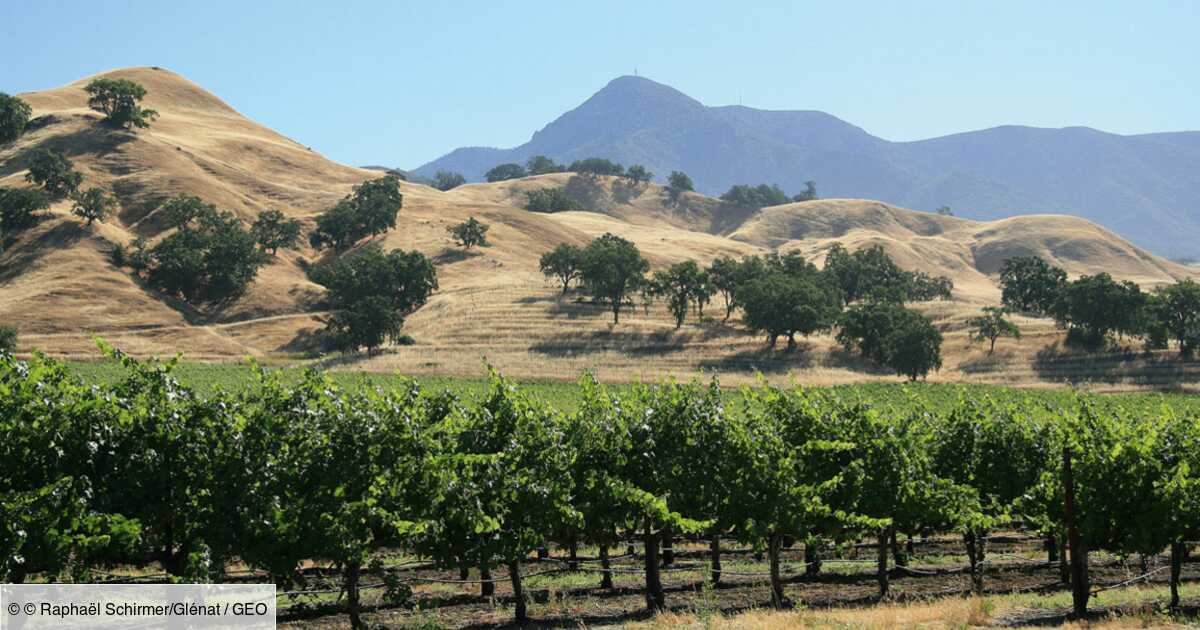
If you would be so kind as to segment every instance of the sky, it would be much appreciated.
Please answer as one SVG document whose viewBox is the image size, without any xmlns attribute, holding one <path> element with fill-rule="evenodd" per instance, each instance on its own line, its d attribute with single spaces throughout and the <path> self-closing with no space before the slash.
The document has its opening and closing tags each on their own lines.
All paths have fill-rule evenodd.
<svg viewBox="0 0 1200 630">
<path fill-rule="evenodd" d="M 61 0 L 0 0 L 0 91 L 16 93 L 54 87 L 116 67 L 160 65 L 188 77 L 251 118 L 343 163 L 414 168 L 460 146 L 514 146 L 621 75 L 636 73 L 674 87 L 706 104 L 825 111 L 888 140 L 913 140 L 1007 124 L 1057 127 L 1081 125 L 1123 134 L 1200 129 L 1200 3 L 1194 0 L 1121 2 L 1059 0 L 851 2 L 755 1 L 458 1 L 452 2 L 252 0 L 66 2 Z"/>
</svg>

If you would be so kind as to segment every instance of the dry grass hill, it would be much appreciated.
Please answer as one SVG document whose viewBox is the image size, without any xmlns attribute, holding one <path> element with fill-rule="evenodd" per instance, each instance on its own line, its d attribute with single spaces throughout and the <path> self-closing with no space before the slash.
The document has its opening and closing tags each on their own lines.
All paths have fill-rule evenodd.
<svg viewBox="0 0 1200 630">
<path fill-rule="evenodd" d="M 987 223 L 921 213 L 866 200 L 824 200 L 766 208 L 751 215 L 695 193 L 673 206 L 655 184 L 632 188 L 620 180 L 556 174 L 490 184 L 471 184 L 446 192 L 407 182 L 397 229 L 379 238 L 387 248 L 419 249 L 437 261 L 441 289 L 405 326 L 417 343 L 370 357 L 326 358 L 326 364 L 361 369 L 478 376 L 483 356 L 514 377 L 573 378 L 587 368 L 612 381 L 718 371 L 726 383 L 753 379 L 757 370 L 779 379 L 824 383 L 893 378 L 839 352 L 828 337 L 812 337 L 796 354 L 772 353 L 734 322 L 709 321 L 675 330 L 662 307 L 630 314 L 615 328 L 598 308 L 559 293 L 537 270 L 537 257 L 561 242 L 583 243 L 608 231 L 633 240 L 656 267 L 681 260 L 795 249 L 820 260 L 827 245 L 837 240 L 853 248 L 880 242 L 905 267 L 951 276 L 957 285 L 954 301 L 922 305 L 946 331 L 946 364 L 936 379 L 1038 384 L 1088 380 L 1112 388 L 1169 385 L 1195 378 L 1193 368 L 1149 354 L 1077 357 L 1058 349 L 1059 335 L 1048 321 L 1022 321 L 1027 336 L 1018 344 L 1004 342 L 992 358 L 968 344 L 963 322 L 983 305 L 999 300 L 993 274 L 1007 256 L 1036 253 L 1076 274 L 1105 271 L 1152 287 L 1197 272 L 1151 255 L 1086 220 L 1062 216 L 1025 216 Z M 315 307 L 322 289 L 308 280 L 301 265 L 320 256 L 309 248 L 280 253 L 239 300 L 205 312 L 161 296 L 107 262 L 112 244 L 163 235 L 156 209 L 169 196 L 186 191 L 250 220 L 261 210 L 278 209 L 310 226 L 315 216 L 376 172 L 341 165 L 248 119 L 202 88 L 165 69 L 136 67 L 102 75 L 131 78 L 148 88 L 146 104 L 161 113 L 152 127 L 133 133 L 102 127 L 82 88 L 91 77 L 60 88 L 21 95 L 41 119 L 16 144 L 0 149 L 0 186 L 24 186 L 24 151 L 43 146 L 67 153 L 90 186 L 108 187 L 120 200 L 119 214 L 87 230 L 60 201 L 46 221 L 19 236 L 0 257 L 0 322 L 15 324 L 21 331 L 21 349 L 77 358 L 96 357 L 90 338 L 95 333 L 136 354 L 182 353 L 197 360 L 235 360 L 248 355 L 283 361 L 303 361 L 324 315 Z M 551 186 L 563 186 L 590 211 L 546 215 L 521 210 L 525 190 Z M 491 247 L 464 253 L 451 245 L 445 228 L 470 216 L 491 224 Z"/>
</svg>

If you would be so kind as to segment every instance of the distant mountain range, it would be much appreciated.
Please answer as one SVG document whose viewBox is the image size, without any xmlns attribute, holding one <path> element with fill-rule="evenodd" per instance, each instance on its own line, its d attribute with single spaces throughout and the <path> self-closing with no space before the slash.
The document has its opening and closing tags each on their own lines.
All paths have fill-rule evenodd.
<svg viewBox="0 0 1200 630">
<path fill-rule="evenodd" d="M 1088 218 L 1157 253 L 1172 257 L 1200 257 L 1200 131 L 1123 136 L 1082 127 L 1055 129 L 1007 126 L 911 142 L 888 142 L 829 114 L 815 111 L 769 111 L 740 106 L 708 107 L 675 89 L 644 78 L 626 76 L 615 79 L 581 105 L 551 122 L 524 144 L 510 149 L 463 147 L 413 170 L 418 175 L 430 177 L 440 170 L 460 171 L 469 181 L 482 181 L 485 172 L 499 163 L 520 162 L 540 153 L 561 162 L 594 156 L 647 166 L 661 182 L 672 169 L 688 172 L 700 192 L 715 195 L 738 183 L 776 183 L 792 194 L 802 189 L 806 180 L 815 180 L 822 198 L 870 198 L 925 211 L 948 205 L 958 217 L 992 219 L 1024 214 L 1063 213 Z"/>
</svg>

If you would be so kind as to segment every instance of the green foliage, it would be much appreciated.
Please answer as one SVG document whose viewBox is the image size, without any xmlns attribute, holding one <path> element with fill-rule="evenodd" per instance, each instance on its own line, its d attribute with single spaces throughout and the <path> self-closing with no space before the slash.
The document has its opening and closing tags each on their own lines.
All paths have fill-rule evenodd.
<svg viewBox="0 0 1200 630">
<path fill-rule="evenodd" d="M 116 204 L 116 199 L 99 188 L 91 188 L 76 194 L 72 197 L 74 204 L 72 210 L 73 214 L 85 220 L 87 226 L 91 226 L 94 221 L 102 220 L 110 214 L 112 209 Z"/>
<path fill-rule="evenodd" d="M 655 272 L 650 280 L 650 292 L 656 296 L 663 297 L 667 302 L 668 309 L 674 317 L 677 329 L 683 324 L 690 304 L 698 308 L 712 297 L 713 289 L 708 280 L 707 274 L 695 261 L 686 261 L 672 265 L 666 270 Z"/>
<path fill-rule="evenodd" d="M 1153 334 L 1156 330 L 1164 338 L 1174 339 L 1179 344 L 1181 357 L 1191 359 L 1200 345 L 1200 284 L 1189 278 L 1167 286 L 1161 287 L 1148 297 L 1148 333 Z"/>
<path fill-rule="evenodd" d="M 785 204 L 789 202 L 787 195 L 776 185 L 761 184 L 757 186 L 747 185 L 734 185 L 725 193 L 719 197 L 723 201 L 744 208 L 760 208 L 769 206 Z"/>
<path fill-rule="evenodd" d="M 443 171 L 439 171 L 435 174 L 433 186 L 439 190 L 444 191 L 448 191 L 466 183 L 465 177 L 461 174 L 456 172 Z"/>
<path fill-rule="evenodd" d="M 92 80 L 84 89 L 90 96 L 88 103 L 92 109 L 104 113 L 106 121 L 115 126 L 128 129 L 137 128 L 147 128 L 150 122 L 157 118 L 158 113 L 154 110 L 141 107 L 140 103 L 146 94 L 145 88 L 138 83 L 125 79 L 100 78 Z"/>
<path fill-rule="evenodd" d="M 566 170 L 563 166 L 557 164 L 551 159 L 543 155 L 537 155 L 528 159 L 526 163 L 525 168 L 529 175 L 538 175 L 562 172 Z"/>
<path fill-rule="evenodd" d="M 397 216 L 403 205 L 403 198 L 398 177 L 386 176 L 381 178 L 364 182 L 356 186 L 352 193 L 318 217 L 316 228 L 309 238 L 310 244 L 318 250 L 329 245 L 340 252 L 368 235 L 375 236 L 395 227 Z"/>
<path fill-rule="evenodd" d="M 519 164 L 513 163 L 505 163 L 497 166 L 489 170 L 485 175 L 487 182 L 495 182 L 522 178 L 528 175 L 526 169 Z"/>
<path fill-rule="evenodd" d="M 0 187 L 0 237 L 12 234 L 36 225 L 39 219 L 38 213 L 49 207 L 49 200 L 41 190 L 21 188 L 6 188 Z"/>
<path fill-rule="evenodd" d="M 610 176 L 623 176 L 625 171 L 624 167 L 620 164 L 604 158 L 592 157 L 581 160 L 574 161 L 567 167 L 567 171 L 586 175 L 597 176 L 603 175 Z"/>
<path fill-rule="evenodd" d="M 942 336 L 929 318 L 916 311 L 892 302 L 869 302 L 852 306 L 840 315 L 837 339 L 847 351 L 856 351 L 864 357 L 877 363 L 892 368 L 899 374 L 913 380 L 941 367 L 940 351 Z"/>
<path fill-rule="evenodd" d="M 631 241 L 607 233 L 593 241 L 583 250 L 580 276 L 584 289 L 598 302 L 608 305 L 613 314 L 613 324 L 619 323 L 619 313 L 631 295 L 643 286 L 649 265 L 636 246 Z"/>
<path fill-rule="evenodd" d="M 583 207 L 561 188 L 545 188 L 526 191 L 526 202 L 523 207 L 528 211 L 546 213 L 552 213 L 579 210 Z"/>
<path fill-rule="evenodd" d="M 743 322 L 752 330 L 766 333 L 772 349 L 780 335 L 788 336 L 788 351 L 796 348 L 795 334 L 806 336 L 827 329 L 835 322 L 840 307 L 837 294 L 828 287 L 820 283 L 813 273 L 806 276 L 775 271 L 749 281 L 736 289 L 736 301 L 744 310 Z"/>
<path fill-rule="evenodd" d="M 1146 296 L 1135 283 L 1129 281 L 1117 282 L 1105 272 L 1092 276 L 1083 276 L 1063 286 L 1054 307 L 1054 316 L 1059 325 L 1068 329 L 1068 340 L 1093 347 L 1102 344 L 1113 332 L 1134 335 L 1141 333 L 1143 309 L 1146 303 Z"/>
<path fill-rule="evenodd" d="M 844 303 L 849 304 L 865 299 L 899 302 L 910 301 L 925 301 L 950 298 L 953 285 L 947 277 L 932 277 L 922 272 L 912 272 L 901 269 L 881 247 L 877 245 L 850 253 L 839 243 L 834 243 L 827 252 L 824 270 L 835 278 L 840 287 Z"/>
<path fill-rule="evenodd" d="M 18 338 L 18 332 L 15 326 L 8 325 L 0 325 L 0 352 L 7 353 L 11 353 L 16 350 Z"/>
<path fill-rule="evenodd" d="M 548 277 L 557 278 L 562 284 L 562 292 L 565 296 L 570 282 L 580 276 L 583 257 L 582 251 L 579 247 L 569 244 L 560 244 L 550 251 L 542 255 L 539 262 L 539 268 L 542 274 Z"/>
<path fill-rule="evenodd" d="M 970 328 L 972 333 L 972 341 L 989 341 L 989 354 L 993 354 L 996 340 L 1001 337 L 1008 336 L 1018 340 L 1021 335 L 1018 326 L 1005 317 L 1007 310 L 1000 307 L 984 307 L 983 314 L 968 320 L 967 324 Z"/>
<path fill-rule="evenodd" d="M 805 189 L 792 197 L 792 202 L 803 202 L 815 200 L 819 198 L 817 193 L 816 182 L 811 180 L 805 182 Z"/>
<path fill-rule="evenodd" d="M 694 185 L 690 177 L 685 173 L 681 171 L 672 171 L 669 176 L 667 189 L 669 200 L 671 204 L 677 204 L 684 193 L 694 191 Z"/>
<path fill-rule="evenodd" d="M 259 268 L 266 262 L 265 255 L 257 249 L 254 237 L 234 214 L 218 210 L 194 197 L 180 196 L 169 201 L 161 211 L 170 223 L 177 226 L 177 230 L 147 251 L 145 241 L 135 242 L 135 251 L 128 257 L 130 265 L 137 273 L 144 273 L 148 283 L 166 293 L 196 304 L 216 303 L 239 297 L 253 281 Z"/>
<path fill-rule="evenodd" d="M 424 304 L 432 292 L 438 288 L 434 264 L 420 253 L 395 250 L 385 253 L 375 244 L 338 260 L 332 267 L 315 274 L 314 279 L 328 289 L 327 300 L 333 313 L 327 321 L 326 332 L 335 348 L 344 351 L 366 348 L 368 353 L 388 340 L 400 340 L 404 318 Z"/>
<path fill-rule="evenodd" d="M 301 226 L 299 221 L 295 219 L 288 219 L 284 213 L 278 210 L 268 210 L 261 213 L 251 226 L 251 233 L 254 237 L 256 242 L 264 251 L 269 251 L 273 257 L 279 248 L 294 248 L 299 240 Z"/>
<path fill-rule="evenodd" d="M 653 180 L 654 174 L 640 164 L 636 164 L 629 167 L 624 176 L 630 181 L 633 186 L 638 186 L 644 183 L 647 183 Z"/>
<path fill-rule="evenodd" d="M 38 149 L 31 152 L 26 159 L 29 171 L 24 179 L 29 182 L 39 186 L 52 198 L 58 199 L 71 195 L 76 192 L 82 180 L 82 175 L 74 170 L 71 161 L 62 153 L 48 149 Z"/>
<path fill-rule="evenodd" d="M 488 247 L 489 243 L 486 238 L 486 234 L 490 226 L 478 221 L 472 216 L 467 221 L 451 226 L 447 227 L 447 232 L 451 235 L 455 242 L 466 249 L 470 249 L 473 246 L 477 246 Z"/>
<path fill-rule="evenodd" d="M 24 132 L 32 114 L 32 110 L 28 104 L 18 97 L 12 96 L 0 91 L 0 145 L 15 142 Z"/>
<path fill-rule="evenodd" d="M 1064 270 L 1050 265 L 1041 258 L 1034 256 L 1009 258 L 1005 260 L 1000 271 L 1000 283 L 1002 290 L 1002 304 L 1012 310 L 1044 316 L 1052 315 L 1059 295 L 1067 283 L 1067 275 Z"/>
</svg>

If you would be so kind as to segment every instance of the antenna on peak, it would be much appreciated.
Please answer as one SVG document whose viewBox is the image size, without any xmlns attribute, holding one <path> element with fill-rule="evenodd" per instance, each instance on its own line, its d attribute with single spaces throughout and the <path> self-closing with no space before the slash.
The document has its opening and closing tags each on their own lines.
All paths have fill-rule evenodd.
<svg viewBox="0 0 1200 630">
<path fill-rule="evenodd" d="M 636 78 L 638 75 L 639 77 L 637 68 L 635 66 L 634 71 L 634 75 Z"/>
</svg>

